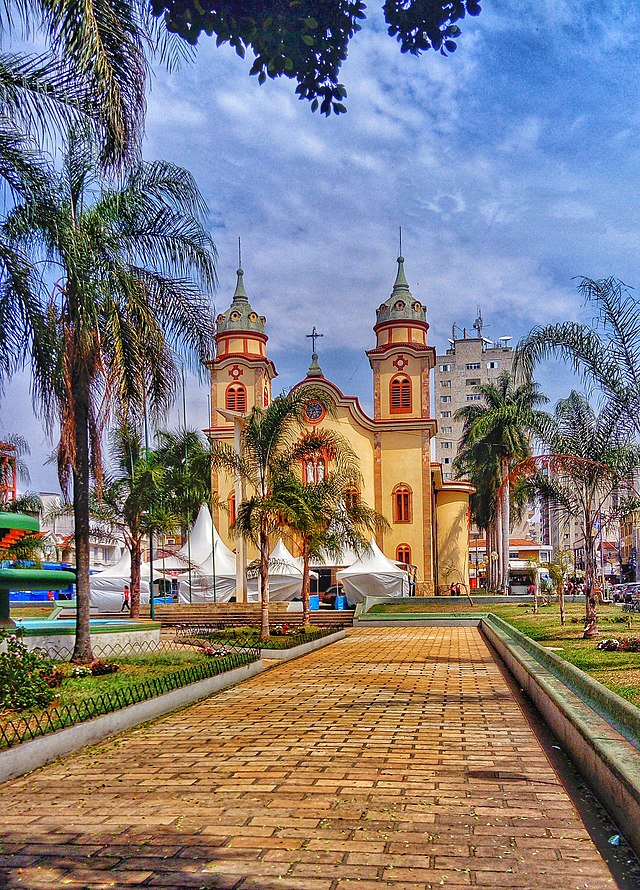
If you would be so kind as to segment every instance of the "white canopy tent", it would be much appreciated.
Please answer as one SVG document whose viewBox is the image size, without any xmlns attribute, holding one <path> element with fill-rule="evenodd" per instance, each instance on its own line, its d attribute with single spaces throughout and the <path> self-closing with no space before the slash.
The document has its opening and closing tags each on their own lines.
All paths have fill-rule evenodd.
<svg viewBox="0 0 640 890">
<path fill-rule="evenodd" d="M 320 558 L 310 560 L 312 568 L 321 568 L 339 566 L 349 567 L 359 559 L 358 555 L 352 548 L 347 548 L 337 557 L 332 557 L 323 551 Z"/>
<path fill-rule="evenodd" d="M 342 582 L 348 602 L 352 606 L 364 601 L 365 596 L 400 597 L 409 595 L 409 582 L 407 572 L 385 556 L 372 538 L 368 550 L 347 568 L 337 572 L 337 579 Z"/>
<path fill-rule="evenodd" d="M 131 559 L 129 550 L 125 549 L 119 561 L 100 572 L 90 576 L 90 605 L 102 612 L 120 612 L 122 607 L 124 587 L 131 584 Z M 143 563 L 141 567 L 140 596 L 140 603 L 149 604 L 149 563 Z"/>
<path fill-rule="evenodd" d="M 234 593 L 236 584 L 236 556 L 223 542 L 213 524 L 208 507 L 203 504 L 191 531 L 189 542 L 184 545 L 177 554 L 178 560 L 182 562 L 183 572 L 179 577 L 178 586 L 178 599 L 179 603 L 228 602 Z M 189 565 L 191 565 L 191 586 L 189 582 Z M 214 591 L 214 568 L 215 570 L 215 594 Z M 162 562 L 158 559 L 153 566 Z"/>
<path fill-rule="evenodd" d="M 269 563 L 269 601 L 290 601 L 302 594 L 303 560 L 293 556 L 280 537 L 270 554 Z M 256 602 L 259 598 L 259 578 L 248 580 L 248 600 Z M 310 577 L 317 580 L 318 576 L 315 572 L 310 572 Z"/>
</svg>

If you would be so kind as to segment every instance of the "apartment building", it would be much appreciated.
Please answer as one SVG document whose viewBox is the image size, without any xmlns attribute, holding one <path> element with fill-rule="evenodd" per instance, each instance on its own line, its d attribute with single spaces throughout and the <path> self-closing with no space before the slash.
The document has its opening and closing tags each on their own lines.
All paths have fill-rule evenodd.
<svg viewBox="0 0 640 890">
<path fill-rule="evenodd" d="M 512 372 L 514 350 L 507 344 L 511 338 L 504 337 L 494 343 L 482 336 L 482 319 L 479 312 L 474 326 L 477 335 L 470 337 L 464 328 L 462 337 L 456 336 L 456 327 L 453 331 L 454 338 L 450 340 L 450 347 L 444 354 L 436 356 L 434 395 L 434 414 L 438 422 L 438 431 L 435 440 L 435 461 L 442 464 L 443 478 L 449 480 L 453 479 L 452 464 L 458 450 L 458 445 L 463 429 L 463 422 L 455 420 L 455 414 L 461 408 L 473 402 L 480 402 L 483 397 L 474 390 L 478 385 L 496 381 L 502 371 Z"/>
</svg>

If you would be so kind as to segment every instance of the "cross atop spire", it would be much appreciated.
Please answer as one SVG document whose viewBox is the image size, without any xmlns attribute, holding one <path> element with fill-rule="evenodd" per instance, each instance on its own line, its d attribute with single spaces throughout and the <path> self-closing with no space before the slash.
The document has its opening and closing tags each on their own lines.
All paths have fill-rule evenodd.
<svg viewBox="0 0 640 890">
<path fill-rule="evenodd" d="M 312 339 L 312 352 L 316 354 L 316 339 L 321 338 L 325 335 L 319 332 L 318 334 L 315 324 L 313 328 L 311 334 L 307 334 L 306 337 Z"/>
</svg>

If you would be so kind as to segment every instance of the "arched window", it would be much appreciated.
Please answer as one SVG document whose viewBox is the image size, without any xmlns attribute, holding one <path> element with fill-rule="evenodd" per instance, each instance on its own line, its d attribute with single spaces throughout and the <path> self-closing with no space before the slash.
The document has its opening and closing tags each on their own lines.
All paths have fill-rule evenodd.
<svg viewBox="0 0 640 890">
<path fill-rule="evenodd" d="M 396 561 L 401 562 L 407 565 L 411 565 L 411 547 L 407 544 L 399 544 L 396 550 Z"/>
<path fill-rule="evenodd" d="M 263 407 L 268 407 L 269 403 L 269 397 L 268 388 L 265 384 L 263 392 Z"/>
<path fill-rule="evenodd" d="M 232 492 L 229 496 L 227 502 L 229 522 L 229 527 L 235 522 L 236 518 L 236 499 L 235 492 Z"/>
<path fill-rule="evenodd" d="M 240 383 L 235 383 L 228 386 L 226 391 L 225 404 L 226 410 L 232 411 L 245 412 L 247 408 L 247 395 L 245 386 Z"/>
<path fill-rule="evenodd" d="M 390 387 L 390 413 L 394 414 L 407 413 L 411 413 L 412 409 L 412 403 L 411 380 L 405 375 L 398 375 L 391 380 Z"/>
<path fill-rule="evenodd" d="M 358 488 L 354 485 L 344 488 L 343 497 L 347 511 L 351 512 L 355 510 L 360 500 L 360 494 Z"/>
<path fill-rule="evenodd" d="M 393 491 L 393 514 L 395 523 L 410 523 L 412 520 L 412 489 L 407 485 L 403 483 L 396 486 Z"/>
</svg>

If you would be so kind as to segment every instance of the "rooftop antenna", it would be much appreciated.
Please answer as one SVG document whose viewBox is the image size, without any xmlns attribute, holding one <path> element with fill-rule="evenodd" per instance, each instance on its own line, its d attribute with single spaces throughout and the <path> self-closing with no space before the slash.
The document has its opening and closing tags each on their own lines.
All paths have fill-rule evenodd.
<svg viewBox="0 0 640 890">
<path fill-rule="evenodd" d="M 489 327 L 484 324 L 481 312 L 480 306 L 477 306 L 477 316 L 473 324 L 473 328 L 477 331 L 478 338 L 483 339 L 482 331 L 484 327 Z"/>
<path fill-rule="evenodd" d="M 238 266 L 241 270 L 242 266 L 241 255 L 241 238 L 239 235 L 238 240 L 238 255 L 239 259 L 238 262 Z"/>
<path fill-rule="evenodd" d="M 402 228 L 400 225 L 399 230 L 399 255 L 401 258 L 402 254 Z"/>
<path fill-rule="evenodd" d="M 513 339 L 511 336 L 500 336 L 502 337 L 498 338 L 499 342 L 503 344 L 503 348 L 505 346 L 507 342 Z"/>
</svg>

